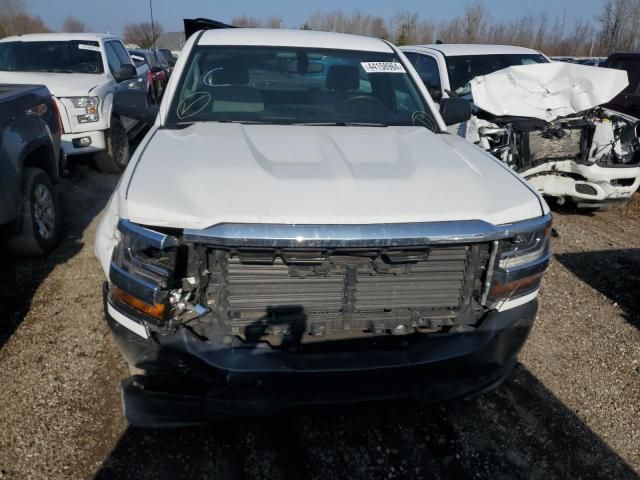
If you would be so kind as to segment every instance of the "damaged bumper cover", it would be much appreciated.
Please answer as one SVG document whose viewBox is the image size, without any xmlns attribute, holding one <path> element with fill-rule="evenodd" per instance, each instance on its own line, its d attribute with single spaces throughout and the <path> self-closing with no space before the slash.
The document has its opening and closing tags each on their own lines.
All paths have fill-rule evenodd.
<svg viewBox="0 0 640 480">
<path fill-rule="evenodd" d="M 486 314 L 478 328 L 472 332 L 427 335 L 396 348 L 387 345 L 358 351 L 338 350 L 331 352 L 289 352 L 268 347 L 234 348 L 222 339 L 203 341 L 187 329 L 181 328 L 171 335 L 150 335 L 144 324 L 110 303 L 105 285 L 105 300 L 108 324 L 121 351 L 129 364 L 145 371 L 145 376 L 134 376 L 123 381 L 123 401 L 127 419 L 133 425 L 148 427 L 166 427 L 199 424 L 221 417 L 270 415 L 294 406 L 325 404 L 339 404 L 396 398 L 413 398 L 425 401 L 436 401 L 473 395 L 494 387 L 507 376 L 515 362 L 516 356 L 530 332 L 537 310 L 537 300 L 503 312 L 494 311 Z M 399 345 L 407 339 L 390 338 Z M 126 318 L 134 324 L 123 324 L 122 317 Z"/>
</svg>

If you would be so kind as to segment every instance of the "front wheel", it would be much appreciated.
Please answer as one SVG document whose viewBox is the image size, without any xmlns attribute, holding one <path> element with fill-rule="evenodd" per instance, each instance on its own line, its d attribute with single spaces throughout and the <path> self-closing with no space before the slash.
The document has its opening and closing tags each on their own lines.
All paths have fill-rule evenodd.
<svg viewBox="0 0 640 480">
<path fill-rule="evenodd" d="M 24 172 L 21 224 L 20 232 L 8 240 L 8 246 L 11 251 L 21 255 L 43 255 L 48 253 L 57 245 L 61 231 L 61 222 L 60 207 L 57 196 L 50 178 L 43 170 L 38 168 L 28 167 Z"/>
<path fill-rule="evenodd" d="M 105 132 L 106 140 L 106 149 L 96 154 L 95 159 L 96 164 L 99 170 L 106 173 L 121 173 L 126 167 L 130 158 L 130 148 L 126 130 L 119 119 L 114 118 L 111 122 L 111 128 Z"/>
</svg>

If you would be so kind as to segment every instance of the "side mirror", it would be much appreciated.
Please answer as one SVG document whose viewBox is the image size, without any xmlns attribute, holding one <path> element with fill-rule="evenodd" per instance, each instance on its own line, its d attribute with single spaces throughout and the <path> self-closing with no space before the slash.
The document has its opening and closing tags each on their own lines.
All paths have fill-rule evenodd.
<svg viewBox="0 0 640 480">
<path fill-rule="evenodd" d="M 117 82 L 121 82 L 135 78 L 137 75 L 137 71 L 133 64 L 125 64 L 121 66 L 118 72 L 114 73 L 114 77 Z"/>
<path fill-rule="evenodd" d="M 447 126 L 453 125 L 467 121 L 471 118 L 472 114 L 471 102 L 460 98 L 443 98 L 440 102 L 440 113 L 444 121 Z"/>
<path fill-rule="evenodd" d="M 114 114 L 123 116 L 149 124 L 153 124 L 159 111 L 159 105 L 153 103 L 150 98 L 146 89 L 138 88 L 131 88 L 130 85 L 124 84 L 115 91 L 114 96 L 112 110 Z"/>
</svg>

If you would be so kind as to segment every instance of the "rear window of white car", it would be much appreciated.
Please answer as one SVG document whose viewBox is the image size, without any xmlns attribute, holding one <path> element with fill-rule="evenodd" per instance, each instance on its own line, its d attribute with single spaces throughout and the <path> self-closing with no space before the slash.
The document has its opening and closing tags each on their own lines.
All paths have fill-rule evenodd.
<svg viewBox="0 0 640 480">
<path fill-rule="evenodd" d="M 18 41 L 0 43 L 0 71 L 35 72 L 70 73 L 100 74 L 105 72 L 100 47 L 98 41 L 86 41 L 74 40 L 72 41 L 35 41 L 24 42 Z"/>
<path fill-rule="evenodd" d="M 227 121 L 253 123 L 294 124 L 321 124 L 347 126 L 354 124 L 370 124 L 378 126 L 403 125 L 421 125 L 435 131 L 439 128 L 428 106 L 397 55 L 389 53 L 280 47 L 235 47 L 201 46 L 193 50 L 186 71 L 180 79 L 169 117 L 169 123 L 179 124 L 200 121 Z"/>
</svg>

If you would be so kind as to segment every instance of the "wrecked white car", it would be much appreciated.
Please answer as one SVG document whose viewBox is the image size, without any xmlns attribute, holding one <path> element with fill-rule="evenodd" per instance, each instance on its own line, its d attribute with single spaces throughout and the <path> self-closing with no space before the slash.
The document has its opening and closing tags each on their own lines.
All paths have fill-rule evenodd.
<svg viewBox="0 0 640 480">
<path fill-rule="evenodd" d="M 599 208 L 628 200 L 640 184 L 640 143 L 638 139 L 638 119 L 599 107 L 609 101 L 625 88 L 628 82 L 626 72 L 551 61 L 538 52 L 517 47 L 446 45 L 436 45 L 432 47 L 408 47 L 405 53 L 415 65 L 432 93 L 443 98 L 450 96 L 466 97 L 473 100 L 476 110 L 471 120 L 458 127 L 459 134 L 499 158 L 527 179 L 538 191 L 562 204 L 569 200 L 579 207 Z M 435 72 L 426 69 L 426 63 L 439 69 Z M 424 60 L 428 53 L 433 60 Z"/>
<path fill-rule="evenodd" d="M 582 207 L 600 207 L 615 201 L 626 201 L 640 186 L 640 143 L 638 139 L 638 119 L 597 107 L 609 101 L 625 88 L 628 82 L 626 72 L 565 63 L 550 63 L 513 67 L 485 76 L 475 78 L 470 82 L 474 102 L 479 111 L 464 127 L 464 136 L 499 158 L 524 176 L 538 191 L 563 203 L 568 198 Z"/>
</svg>

